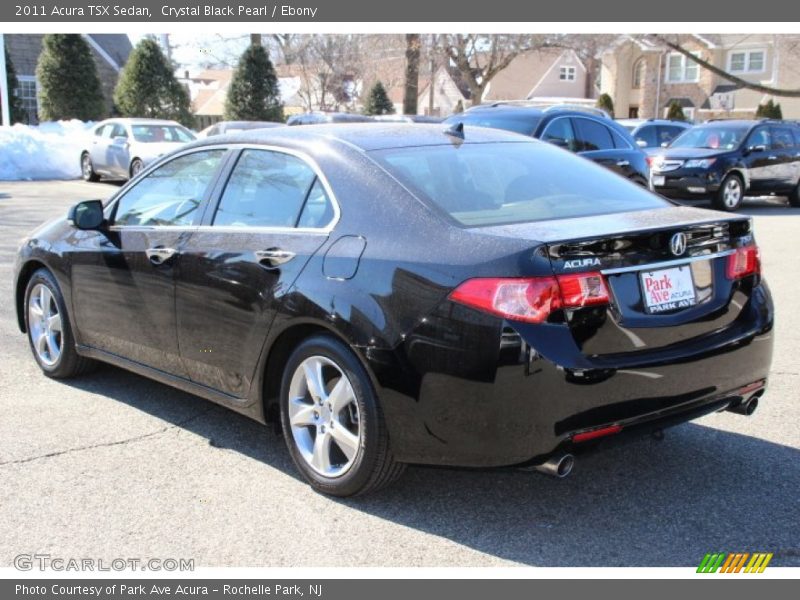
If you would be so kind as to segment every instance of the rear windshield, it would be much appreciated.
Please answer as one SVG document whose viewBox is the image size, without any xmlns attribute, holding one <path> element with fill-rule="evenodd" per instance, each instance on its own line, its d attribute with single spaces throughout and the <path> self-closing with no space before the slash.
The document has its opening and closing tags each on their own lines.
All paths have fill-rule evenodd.
<svg viewBox="0 0 800 600">
<path fill-rule="evenodd" d="M 441 209 L 465 227 L 515 223 L 649 209 L 667 206 L 667 202 L 635 184 L 589 161 L 544 143 L 506 143 L 443 145 L 379 150 L 369 153 L 386 169 L 423 201 Z"/>
<path fill-rule="evenodd" d="M 491 115 L 470 114 L 456 115 L 444 121 L 448 124 L 462 122 L 474 126 L 501 129 L 529 136 L 532 136 L 538 125 L 541 120 L 539 116 L 493 114 Z"/>
</svg>

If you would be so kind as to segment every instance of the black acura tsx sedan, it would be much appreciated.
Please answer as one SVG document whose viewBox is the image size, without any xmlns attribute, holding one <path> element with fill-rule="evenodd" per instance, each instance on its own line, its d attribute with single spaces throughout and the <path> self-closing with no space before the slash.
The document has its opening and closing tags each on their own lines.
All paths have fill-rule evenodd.
<svg viewBox="0 0 800 600">
<path fill-rule="evenodd" d="M 749 218 L 676 205 L 584 159 L 549 144 L 503 131 L 459 125 L 355 124 L 260 130 L 194 142 L 146 169 L 107 201 L 81 201 L 64 218 L 40 227 L 22 242 L 16 265 L 15 300 L 20 329 L 28 335 L 33 356 L 46 375 L 62 379 L 83 373 L 102 360 L 206 398 L 257 420 L 280 427 L 297 468 L 316 490 L 342 497 L 374 490 L 396 479 L 408 463 L 477 467 L 522 466 L 562 476 L 571 470 L 575 450 L 613 439 L 644 435 L 719 410 L 751 415 L 764 391 L 772 353 L 773 308 Z"/>
</svg>

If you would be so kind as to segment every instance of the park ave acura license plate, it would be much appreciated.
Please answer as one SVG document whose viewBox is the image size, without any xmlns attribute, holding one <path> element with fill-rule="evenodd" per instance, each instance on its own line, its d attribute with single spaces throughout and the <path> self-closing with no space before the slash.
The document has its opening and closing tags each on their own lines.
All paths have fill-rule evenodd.
<svg viewBox="0 0 800 600">
<path fill-rule="evenodd" d="M 690 265 L 684 265 L 677 267 L 652 271 L 640 271 L 640 277 L 644 302 L 647 312 L 652 313 L 657 313 L 690 307 L 696 304 L 696 294 Z"/>
</svg>

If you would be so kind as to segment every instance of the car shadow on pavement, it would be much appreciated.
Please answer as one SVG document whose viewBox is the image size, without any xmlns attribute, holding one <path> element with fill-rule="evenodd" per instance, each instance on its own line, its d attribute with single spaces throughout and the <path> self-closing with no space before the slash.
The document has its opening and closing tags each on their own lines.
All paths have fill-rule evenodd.
<svg viewBox="0 0 800 600">
<path fill-rule="evenodd" d="M 498 558 L 534 566 L 696 566 L 706 552 L 774 552 L 773 566 L 800 566 L 800 499 L 800 450 L 691 422 L 668 430 L 663 441 L 647 438 L 578 456 L 573 474 L 562 481 L 520 470 L 482 470 L 411 467 L 399 481 L 385 490 L 363 497 L 330 500 L 355 510 L 446 539 Z M 283 442 L 271 429 L 204 400 L 113 367 L 103 366 L 97 373 L 66 383 L 126 404 L 204 438 L 216 449 L 240 453 L 299 479 Z M 746 418 L 727 413 L 718 418 Z"/>
</svg>

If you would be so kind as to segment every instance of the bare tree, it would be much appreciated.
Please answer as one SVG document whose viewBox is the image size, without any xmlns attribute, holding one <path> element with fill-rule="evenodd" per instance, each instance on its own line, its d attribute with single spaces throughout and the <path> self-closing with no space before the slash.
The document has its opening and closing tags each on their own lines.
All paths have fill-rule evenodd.
<svg viewBox="0 0 800 600">
<path fill-rule="evenodd" d="M 403 114 L 418 114 L 419 75 L 421 51 L 421 40 L 419 34 L 406 34 L 406 49 L 405 53 L 406 61 L 403 109 Z"/>
<path fill-rule="evenodd" d="M 472 105 L 480 104 L 488 83 L 521 53 L 531 49 L 545 47 L 549 44 L 547 36 L 522 35 L 454 34 L 442 35 L 442 49 L 445 55 L 454 65 L 470 92 Z"/>
<path fill-rule="evenodd" d="M 746 80 L 732 74 L 724 69 L 718 67 L 707 61 L 700 58 L 687 49 L 680 43 L 678 38 L 673 38 L 663 35 L 652 35 L 651 37 L 671 49 L 685 56 L 696 63 L 701 67 L 741 87 L 776 96 L 789 97 L 800 97 L 800 89 L 777 88 Z"/>
</svg>

